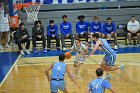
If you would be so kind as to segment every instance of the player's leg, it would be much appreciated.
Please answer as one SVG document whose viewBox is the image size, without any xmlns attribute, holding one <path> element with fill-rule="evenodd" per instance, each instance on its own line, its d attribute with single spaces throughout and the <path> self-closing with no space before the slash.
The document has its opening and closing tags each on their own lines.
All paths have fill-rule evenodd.
<svg viewBox="0 0 140 93">
<path fill-rule="evenodd" d="M 60 50 L 60 40 L 58 35 L 55 36 L 56 42 L 57 50 Z"/>
<path fill-rule="evenodd" d="M 95 33 L 91 32 L 90 35 L 91 47 L 92 50 L 94 46 L 93 41 L 93 34 Z"/>
<path fill-rule="evenodd" d="M 131 39 L 132 35 L 129 31 L 127 34 L 128 42 L 129 42 L 128 46 L 131 46 L 132 44 Z"/>
<path fill-rule="evenodd" d="M 77 61 L 75 61 L 74 64 L 75 69 L 74 71 L 74 75 L 75 77 L 78 73 L 81 63 Z"/>
<path fill-rule="evenodd" d="M 62 92 L 63 90 L 63 93 L 68 93 L 64 80 L 63 81 L 59 81 L 59 88 Z"/>
<path fill-rule="evenodd" d="M 53 80 L 51 80 L 50 83 L 50 89 L 51 93 L 57 93 L 58 91 L 59 81 Z"/>
<path fill-rule="evenodd" d="M 107 39 L 107 34 L 102 34 L 102 37 L 105 39 Z"/>
<path fill-rule="evenodd" d="M 74 43 L 74 39 L 72 34 L 70 34 L 69 37 L 71 41 L 71 45 L 72 47 Z"/>
<path fill-rule="evenodd" d="M 138 32 L 137 32 L 136 36 L 137 34 L 137 45 L 140 46 L 140 31 Z"/>
<path fill-rule="evenodd" d="M 118 38 L 117 40 L 117 35 L 118 34 L 114 33 L 110 36 L 113 38 L 114 38 L 114 49 L 117 49 L 117 42 Z"/>
</svg>

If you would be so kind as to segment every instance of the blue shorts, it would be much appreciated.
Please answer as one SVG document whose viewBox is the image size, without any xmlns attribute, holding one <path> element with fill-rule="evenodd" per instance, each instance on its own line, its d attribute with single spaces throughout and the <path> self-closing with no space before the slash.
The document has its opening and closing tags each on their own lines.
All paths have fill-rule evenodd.
<svg viewBox="0 0 140 93">
<path fill-rule="evenodd" d="M 109 66 L 114 66 L 116 59 L 116 54 L 108 55 L 106 54 L 104 57 L 105 62 L 106 60 L 106 65 Z"/>
<path fill-rule="evenodd" d="M 51 92 L 58 92 L 58 89 L 62 91 L 64 91 L 65 87 L 65 85 L 64 80 L 56 81 L 58 80 L 51 80 L 50 85 Z"/>
</svg>

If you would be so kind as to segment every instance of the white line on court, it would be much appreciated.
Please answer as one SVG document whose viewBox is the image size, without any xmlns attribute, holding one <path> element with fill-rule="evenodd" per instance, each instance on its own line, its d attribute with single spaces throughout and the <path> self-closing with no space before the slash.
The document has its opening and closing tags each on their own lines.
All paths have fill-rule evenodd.
<svg viewBox="0 0 140 93">
<path fill-rule="evenodd" d="M 0 88 L 4 82 L 7 78 L 15 65 L 16 65 L 18 61 L 21 56 L 20 54 L 18 57 L 8 72 L 0 84 Z"/>
</svg>

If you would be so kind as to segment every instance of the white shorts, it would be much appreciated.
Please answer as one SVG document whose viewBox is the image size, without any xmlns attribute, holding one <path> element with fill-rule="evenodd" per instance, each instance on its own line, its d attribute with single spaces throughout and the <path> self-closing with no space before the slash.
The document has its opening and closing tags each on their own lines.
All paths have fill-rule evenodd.
<svg viewBox="0 0 140 93">
<path fill-rule="evenodd" d="M 8 32 L 9 30 L 9 23 L 0 23 L 0 32 Z"/>
<path fill-rule="evenodd" d="M 85 60 L 85 55 L 80 55 L 77 53 L 75 57 L 75 62 L 78 62 L 83 63 Z"/>
</svg>

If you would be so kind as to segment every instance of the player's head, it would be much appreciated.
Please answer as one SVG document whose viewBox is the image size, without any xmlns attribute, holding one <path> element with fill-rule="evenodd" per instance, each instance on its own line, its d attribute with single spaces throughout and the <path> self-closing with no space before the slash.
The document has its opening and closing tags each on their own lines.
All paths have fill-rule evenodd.
<svg viewBox="0 0 140 93">
<path fill-rule="evenodd" d="M 60 54 L 59 57 L 59 61 L 64 61 L 65 59 L 65 55 L 64 54 Z"/>
<path fill-rule="evenodd" d="M 81 22 L 84 21 L 85 17 L 84 15 L 81 15 L 77 17 Z"/>
<path fill-rule="evenodd" d="M 107 24 L 110 25 L 112 21 L 111 17 L 108 17 L 106 20 Z"/>
<path fill-rule="evenodd" d="M 25 25 L 24 23 L 20 23 L 19 26 L 21 29 L 22 31 L 24 29 Z"/>
<path fill-rule="evenodd" d="M 4 9 L 4 3 L 5 2 L 1 1 L 0 6 L 1 9 Z"/>
<path fill-rule="evenodd" d="M 49 23 L 51 27 L 54 27 L 54 20 L 50 20 Z"/>
<path fill-rule="evenodd" d="M 131 17 L 131 22 L 134 22 L 135 20 L 135 16 L 133 14 Z"/>
<path fill-rule="evenodd" d="M 96 42 L 98 39 L 99 37 L 100 39 L 100 37 L 99 33 L 95 33 L 94 32 L 93 37 Z"/>
<path fill-rule="evenodd" d="M 103 75 L 103 70 L 101 68 L 97 68 L 95 72 L 97 77 L 99 77 Z"/>
<path fill-rule="evenodd" d="M 94 16 L 93 19 L 95 23 L 98 23 L 99 17 L 98 16 Z"/>
<path fill-rule="evenodd" d="M 63 15 L 62 18 L 64 23 L 65 22 L 67 21 L 67 15 Z"/>
<path fill-rule="evenodd" d="M 42 23 L 41 20 L 37 20 L 36 22 L 35 20 L 35 26 L 40 27 Z"/>
<path fill-rule="evenodd" d="M 75 44 L 78 48 L 80 46 L 80 42 L 81 42 L 80 38 L 75 38 Z"/>
</svg>

